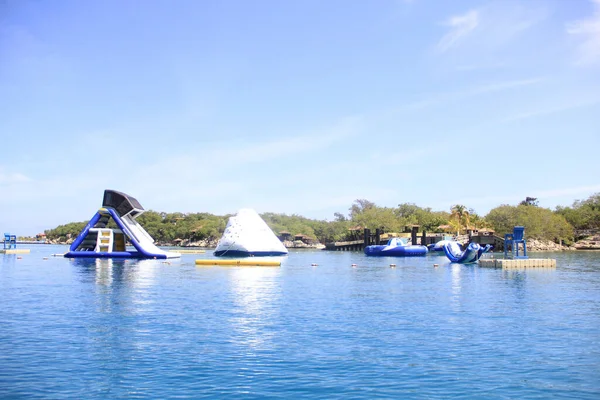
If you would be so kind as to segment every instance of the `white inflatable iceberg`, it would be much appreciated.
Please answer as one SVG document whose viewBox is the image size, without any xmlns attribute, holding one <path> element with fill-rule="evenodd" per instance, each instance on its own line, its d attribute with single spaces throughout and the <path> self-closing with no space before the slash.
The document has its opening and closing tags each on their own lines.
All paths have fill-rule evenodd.
<svg viewBox="0 0 600 400">
<path fill-rule="evenodd" d="M 215 256 L 247 257 L 252 256 L 280 256 L 289 254 L 287 250 L 281 241 L 277 238 L 273 232 L 257 212 L 251 209 L 240 209 L 236 215 L 230 217 L 223 235 L 218 243 L 214 253 Z"/>
</svg>

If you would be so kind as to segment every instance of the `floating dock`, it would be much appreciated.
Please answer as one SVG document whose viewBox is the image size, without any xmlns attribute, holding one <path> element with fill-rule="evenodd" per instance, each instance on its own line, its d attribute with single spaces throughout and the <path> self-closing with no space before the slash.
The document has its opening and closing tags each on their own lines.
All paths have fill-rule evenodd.
<svg viewBox="0 0 600 400">
<path fill-rule="evenodd" d="M 177 253 L 184 254 L 202 254 L 206 252 L 206 250 L 198 249 L 182 249 L 184 250 L 177 249 Z"/>
<path fill-rule="evenodd" d="M 556 268 L 556 259 L 479 259 L 479 267 L 500 268 L 507 269 L 536 268 Z"/>
<path fill-rule="evenodd" d="M 30 253 L 30 249 L 0 249 L 0 254 L 28 254 Z"/>
<path fill-rule="evenodd" d="M 281 261 L 264 260 L 260 260 L 246 259 L 242 260 L 238 259 L 197 259 L 195 262 L 196 265 L 203 266 L 264 266 L 277 267 L 281 265 Z"/>
</svg>

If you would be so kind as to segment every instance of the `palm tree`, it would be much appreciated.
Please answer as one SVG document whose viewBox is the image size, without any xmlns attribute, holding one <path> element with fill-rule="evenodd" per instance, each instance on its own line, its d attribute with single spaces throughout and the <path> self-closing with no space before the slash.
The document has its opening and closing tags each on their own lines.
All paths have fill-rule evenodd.
<svg viewBox="0 0 600 400">
<path fill-rule="evenodd" d="M 466 206 L 458 204 L 451 206 L 451 217 L 453 224 L 451 224 L 457 228 L 457 235 L 459 235 L 460 231 L 463 227 L 468 228 L 470 224 L 470 220 L 469 219 L 470 215 L 468 210 Z"/>
</svg>

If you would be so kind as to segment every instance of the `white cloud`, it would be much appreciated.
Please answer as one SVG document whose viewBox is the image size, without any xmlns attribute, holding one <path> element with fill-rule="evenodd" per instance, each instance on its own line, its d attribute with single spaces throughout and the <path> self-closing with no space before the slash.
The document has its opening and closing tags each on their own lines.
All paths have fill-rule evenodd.
<svg viewBox="0 0 600 400">
<path fill-rule="evenodd" d="M 480 85 L 453 92 L 439 93 L 434 93 L 429 95 L 425 98 L 400 107 L 395 111 L 415 111 L 424 109 L 433 106 L 452 102 L 469 97 L 502 91 L 528 86 L 537 84 L 543 82 L 545 78 L 541 77 L 535 77 L 535 78 L 501 81 Z"/>
<path fill-rule="evenodd" d="M 307 166 L 302 164 L 302 160 L 313 160 L 316 154 L 346 141 L 362 130 L 362 116 L 345 118 L 332 125 L 302 133 L 284 132 L 269 140 L 258 141 L 227 139 L 217 142 L 191 145 L 177 152 L 161 154 L 142 163 L 135 159 L 123 159 L 119 171 L 129 171 L 125 174 L 112 174 L 107 176 L 113 188 L 131 194 L 139 199 L 145 207 L 165 211 L 191 211 L 202 209 L 215 213 L 224 212 L 232 212 L 255 196 L 256 191 L 263 191 L 272 195 L 281 188 L 281 184 L 297 171 L 307 175 L 307 170 L 314 162 Z M 156 195 L 156 188 L 164 188 L 159 196 Z M 263 178 L 266 172 L 269 179 Z M 143 199 L 151 199 L 152 203 Z"/>
<path fill-rule="evenodd" d="M 508 117 L 502 120 L 502 122 L 511 122 L 553 114 L 571 110 L 574 109 L 590 106 L 600 103 L 600 98 L 596 98 L 588 101 L 581 101 L 576 103 L 559 105 L 558 106 L 543 108 L 526 112 L 519 113 Z"/>
<path fill-rule="evenodd" d="M 482 94 L 516 88 L 526 86 L 533 85 L 541 82 L 545 79 L 541 77 L 527 79 L 506 81 L 500 82 L 496 82 L 489 84 L 479 86 L 465 93 L 467 95 L 473 95 Z"/>
<path fill-rule="evenodd" d="M 579 65 L 596 65 L 600 64 L 600 0 L 591 0 L 594 6 L 594 13 L 588 18 L 584 19 L 567 24 L 566 30 L 568 34 L 578 36 L 582 38 L 577 50 L 578 54 L 578 58 L 576 62 Z"/>
<path fill-rule="evenodd" d="M 17 183 L 28 182 L 32 179 L 22 173 L 14 172 L 5 172 L 5 169 L 2 167 L 0 167 L 0 185 L 7 185 Z"/>
<path fill-rule="evenodd" d="M 446 54 L 446 62 L 452 63 L 453 68 L 461 70 L 474 70 L 494 68 L 516 63 L 512 56 L 519 51 L 524 51 L 522 45 L 515 41 L 526 34 L 535 35 L 530 29 L 545 20 L 551 13 L 551 6 L 542 2 L 525 2 L 514 0 L 491 0 L 486 4 L 463 14 L 451 16 L 444 24 L 450 28 L 436 45 L 435 50 L 437 54 Z"/>
<path fill-rule="evenodd" d="M 437 45 L 437 50 L 440 52 L 444 52 L 455 46 L 466 36 L 478 27 L 479 23 L 479 12 L 476 10 L 469 10 L 466 14 L 462 15 L 453 16 L 448 19 L 445 24 L 451 28 L 449 32 L 444 35 Z"/>
<path fill-rule="evenodd" d="M 329 147 L 335 143 L 341 141 L 357 134 L 361 124 L 361 117 L 347 118 L 332 126 L 321 129 L 305 134 L 296 136 L 286 137 L 261 143 L 248 144 L 241 142 L 228 142 L 232 147 L 217 151 L 212 154 L 211 158 L 220 159 L 227 157 L 229 160 L 237 165 L 252 162 L 262 162 L 274 159 L 280 159 L 295 154 L 302 153 L 324 149 Z"/>
</svg>

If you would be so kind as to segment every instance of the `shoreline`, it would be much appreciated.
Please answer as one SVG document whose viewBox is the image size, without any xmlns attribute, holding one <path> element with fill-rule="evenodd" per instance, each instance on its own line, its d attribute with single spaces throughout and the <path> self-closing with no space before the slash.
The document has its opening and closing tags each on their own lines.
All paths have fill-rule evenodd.
<svg viewBox="0 0 600 400">
<path fill-rule="evenodd" d="M 591 235 L 574 243 L 569 246 L 560 244 L 549 240 L 533 239 L 527 239 L 527 252 L 551 252 L 574 251 L 600 251 L 600 235 Z M 205 240 L 194 242 L 190 242 L 186 240 L 177 240 L 173 242 L 166 242 L 156 241 L 156 245 L 160 247 L 166 247 L 186 249 L 190 248 L 209 249 L 215 249 L 219 240 Z M 318 250 L 325 249 L 326 245 L 319 243 L 307 243 L 298 240 L 294 241 L 284 241 L 283 244 L 288 249 L 309 249 Z M 17 245 L 25 245 L 36 244 L 45 245 L 49 244 L 62 245 L 70 245 L 75 239 L 69 239 L 65 241 L 52 240 L 40 241 L 31 241 L 25 240 L 17 241 Z M 497 251 L 493 250 L 494 254 L 504 252 L 501 250 Z"/>
</svg>

